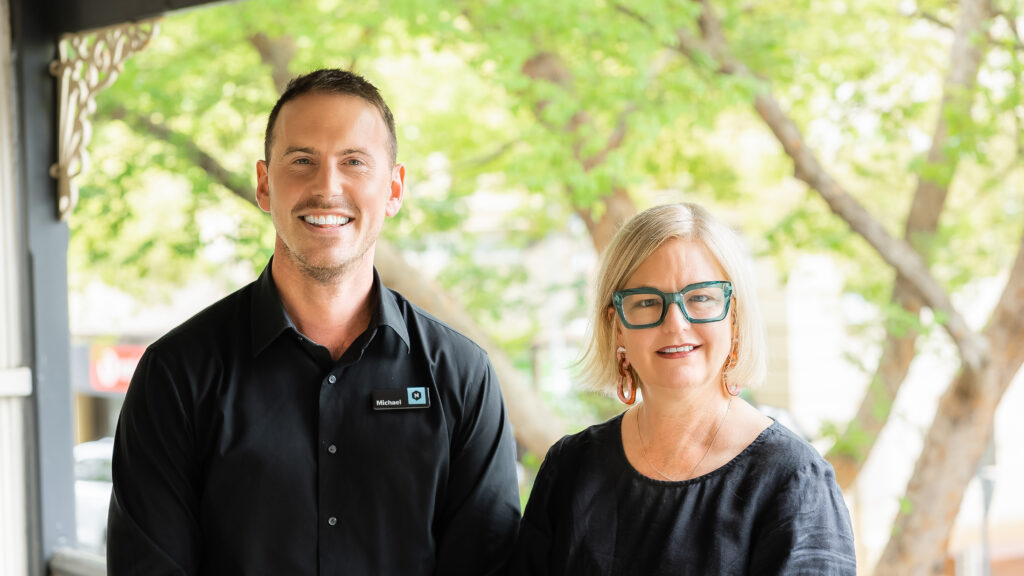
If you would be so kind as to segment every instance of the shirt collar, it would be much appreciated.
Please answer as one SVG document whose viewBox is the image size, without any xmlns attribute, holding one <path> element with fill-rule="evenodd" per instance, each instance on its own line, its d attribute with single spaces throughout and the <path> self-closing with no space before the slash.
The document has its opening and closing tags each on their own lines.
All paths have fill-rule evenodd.
<svg viewBox="0 0 1024 576">
<path fill-rule="evenodd" d="M 399 336 L 406 346 L 407 352 L 410 348 L 410 341 L 407 324 L 403 313 L 400 307 L 395 293 L 383 285 L 376 268 L 374 268 L 374 286 L 373 290 L 377 292 L 379 306 L 370 325 L 376 322 L 376 327 L 388 326 Z"/>
<path fill-rule="evenodd" d="M 253 285 L 252 306 L 252 342 L 253 357 L 257 356 L 284 331 L 297 329 L 285 310 L 271 273 L 272 258 Z M 377 308 L 374 313 L 369 328 L 374 334 L 380 326 L 388 326 L 401 338 L 408 350 L 410 346 L 408 330 L 396 296 L 391 290 L 383 286 L 378 271 L 374 267 L 372 292 L 376 295 Z"/>
</svg>

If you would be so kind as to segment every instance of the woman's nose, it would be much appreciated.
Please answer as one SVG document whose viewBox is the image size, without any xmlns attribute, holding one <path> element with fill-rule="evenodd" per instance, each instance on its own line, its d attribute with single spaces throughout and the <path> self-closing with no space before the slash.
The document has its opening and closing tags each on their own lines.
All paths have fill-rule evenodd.
<svg viewBox="0 0 1024 576">
<path fill-rule="evenodd" d="M 680 329 L 689 328 L 690 324 L 683 313 L 682 304 L 678 302 L 672 302 L 666 312 L 666 316 L 662 324 L 663 327 L 667 325 L 671 328 L 676 328 Z"/>
</svg>

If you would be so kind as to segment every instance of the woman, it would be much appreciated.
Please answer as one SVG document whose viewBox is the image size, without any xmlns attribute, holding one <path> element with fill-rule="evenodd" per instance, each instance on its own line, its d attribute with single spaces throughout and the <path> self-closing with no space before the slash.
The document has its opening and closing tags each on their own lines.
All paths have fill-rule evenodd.
<svg viewBox="0 0 1024 576">
<path fill-rule="evenodd" d="M 649 209 L 626 223 L 606 250 L 600 269 L 590 342 L 582 360 L 585 376 L 605 391 L 615 390 L 621 401 L 630 406 L 623 414 L 559 441 L 550 449 L 537 477 L 522 522 L 513 567 L 513 574 L 657 574 L 856 575 L 850 518 L 830 465 L 808 444 L 737 396 L 742 388 L 759 384 L 765 375 L 764 336 L 751 278 L 737 237 L 697 204 L 676 204 Z"/>
</svg>

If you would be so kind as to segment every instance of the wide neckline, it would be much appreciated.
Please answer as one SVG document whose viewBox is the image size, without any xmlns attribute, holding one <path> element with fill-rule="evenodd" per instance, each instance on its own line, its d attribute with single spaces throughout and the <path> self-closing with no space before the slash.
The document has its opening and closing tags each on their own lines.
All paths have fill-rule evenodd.
<svg viewBox="0 0 1024 576">
<path fill-rule="evenodd" d="M 770 416 L 772 423 L 758 434 L 758 436 L 739 453 L 723 465 L 708 472 L 692 478 L 683 480 L 664 480 L 653 478 L 642 473 L 633 466 L 625 452 L 622 427 L 627 410 L 616 416 L 613 427 L 617 435 L 617 454 L 622 460 L 625 466 L 634 476 L 647 482 L 662 486 L 684 486 L 702 481 L 718 475 L 745 459 L 760 444 L 764 441 L 769 432 L 774 433 L 779 425 L 778 421 Z"/>
</svg>

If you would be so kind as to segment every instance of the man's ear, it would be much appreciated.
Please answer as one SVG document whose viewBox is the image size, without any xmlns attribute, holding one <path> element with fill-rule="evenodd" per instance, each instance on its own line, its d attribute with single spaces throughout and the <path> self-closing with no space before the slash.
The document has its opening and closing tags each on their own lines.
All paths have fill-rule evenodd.
<svg viewBox="0 0 1024 576">
<path fill-rule="evenodd" d="M 405 184 L 404 186 L 405 168 L 403 164 L 396 164 L 392 169 L 392 171 L 389 194 L 385 209 L 386 216 L 391 217 L 395 216 L 399 211 L 403 203 Z"/>
<path fill-rule="evenodd" d="M 270 213 L 268 163 L 264 160 L 258 160 L 256 164 L 257 178 L 257 183 L 256 198 L 258 206 L 265 212 Z"/>
</svg>

